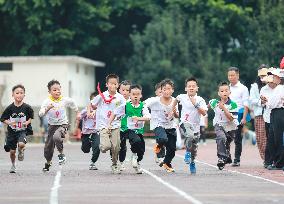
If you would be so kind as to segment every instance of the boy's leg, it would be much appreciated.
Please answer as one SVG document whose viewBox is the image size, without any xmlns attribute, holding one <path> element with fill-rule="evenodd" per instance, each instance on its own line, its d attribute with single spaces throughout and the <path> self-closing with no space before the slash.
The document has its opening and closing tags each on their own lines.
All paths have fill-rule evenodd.
<svg viewBox="0 0 284 204">
<path fill-rule="evenodd" d="M 225 131 L 224 128 L 218 125 L 217 125 L 214 127 L 216 135 L 217 150 L 217 154 L 218 158 L 219 158 L 225 161 L 227 158 L 228 157 L 227 152 L 227 145 L 226 147 L 227 141 L 227 136 Z"/>
<path fill-rule="evenodd" d="M 82 134 L 81 141 L 82 141 L 81 150 L 85 153 L 89 153 L 92 146 L 91 140 L 90 136 L 91 138 L 91 134 Z"/>
<path fill-rule="evenodd" d="M 129 142 L 131 146 L 131 152 L 137 154 L 137 162 L 141 161 L 143 158 L 143 157 L 145 150 L 145 143 L 143 137 L 143 135 L 139 134 L 137 134 L 133 131 L 132 130 L 128 130 L 128 134 Z"/>
<path fill-rule="evenodd" d="M 67 127 L 65 126 L 59 126 L 55 131 L 53 135 L 53 139 L 55 143 L 55 145 L 59 153 L 62 154 L 63 152 L 63 142 L 67 131 Z"/>
<path fill-rule="evenodd" d="M 119 156 L 119 160 L 121 163 L 125 161 L 127 149 L 126 141 L 127 137 L 127 134 L 126 133 L 121 131 L 120 134 L 120 147 Z"/>
<path fill-rule="evenodd" d="M 55 144 L 53 139 L 53 135 L 57 128 L 58 127 L 50 125 L 48 129 L 48 134 L 45 142 L 44 151 L 44 156 L 48 164 L 50 164 L 51 161 L 53 156 Z"/>
<path fill-rule="evenodd" d="M 118 128 L 111 130 L 111 139 L 110 137 L 111 143 L 112 159 L 113 166 L 114 165 L 118 164 L 117 163 L 119 153 L 120 149 L 120 132 L 119 128 Z"/>
<path fill-rule="evenodd" d="M 158 127 L 154 129 L 154 131 L 156 139 L 157 144 L 160 149 L 161 150 L 157 153 L 157 157 L 160 158 L 166 157 L 165 156 L 165 146 L 168 141 L 168 139 L 165 129 L 161 127 Z"/>
<path fill-rule="evenodd" d="M 27 134 L 23 131 L 24 132 L 19 133 L 18 140 L 18 159 L 19 161 L 23 161 L 24 159 L 24 154 L 25 146 L 27 142 L 26 135 Z"/>
<path fill-rule="evenodd" d="M 98 134 L 97 133 L 93 133 L 92 135 L 91 133 L 91 138 L 92 150 L 93 154 L 92 152 L 92 157 L 91 161 L 94 163 L 98 160 L 100 153 L 99 144 L 100 146 L 100 138 Z"/>
<path fill-rule="evenodd" d="M 166 131 L 168 140 L 166 144 L 166 153 L 164 161 L 164 163 L 168 165 L 169 166 L 171 166 L 172 159 L 174 158 L 176 149 L 176 141 L 177 137 L 176 135 L 176 131 L 173 127 L 173 129 L 167 129 Z"/>
<path fill-rule="evenodd" d="M 109 150 L 111 150 L 111 145 L 112 147 L 110 139 L 110 133 L 108 129 L 101 129 L 99 135 L 100 133 L 100 143 L 99 147 L 102 153 L 106 153 Z M 112 153 L 113 155 L 113 152 Z"/>
</svg>

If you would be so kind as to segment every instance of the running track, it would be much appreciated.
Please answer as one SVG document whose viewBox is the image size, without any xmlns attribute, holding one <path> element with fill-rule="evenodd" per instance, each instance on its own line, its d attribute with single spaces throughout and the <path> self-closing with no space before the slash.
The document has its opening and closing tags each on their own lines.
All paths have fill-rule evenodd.
<svg viewBox="0 0 284 204">
<path fill-rule="evenodd" d="M 97 166 L 99 171 L 89 171 L 88 167 L 90 155 L 84 154 L 80 151 L 80 144 L 76 143 L 65 145 L 65 151 L 68 161 L 62 168 L 57 165 L 57 154 L 50 172 L 44 173 L 41 171 L 44 162 L 43 157 L 43 145 L 28 144 L 24 162 L 18 163 L 18 170 L 17 174 L 9 174 L 10 165 L 8 155 L 4 151 L 0 150 L 0 204 L 45 203 L 56 204 L 113 203 L 126 204 L 135 203 L 194 203 L 198 204 L 203 203 L 214 203 L 218 204 L 223 203 L 249 204 L 256 203 L 284 203 L 284 175 L 282 171 L 275 171 L 271 172 L 262 168 L 262 163 L 258 155 L 256 147 L 245 145 L 241 167 L 237 168 L 227 167 L 222 171 L 217 170 L 215 166 L 216 160 L 216 144 L 210 140 L 207 146 L 200 145 L 198 159 L 196 175 L 190 175 L 183 161 L 183 150 L 177 151 L 177 155 L 174 159 L 173 164 L 177 172 L 173 174 L 169 174 L 164 171 L 154 163 L 152 150 L 153 140 L 147 140 L 147 147 L 145 157 L 143 164 L 144 174 L 140 175 L 136 175 L 129 163 L 127 170 L 120 175 L 113 175 L 110 171 L 110 164 L 109 153 L 105 154 L 101 154 Z M 129 149 L 127 157 L 130 156 Z"/>
</svg>

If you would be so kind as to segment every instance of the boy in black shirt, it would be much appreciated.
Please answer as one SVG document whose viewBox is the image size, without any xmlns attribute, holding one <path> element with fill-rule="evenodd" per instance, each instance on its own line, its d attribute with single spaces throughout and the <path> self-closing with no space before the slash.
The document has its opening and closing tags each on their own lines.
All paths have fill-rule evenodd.
<svg viewBox="0 0 284 204">
<path fill-rule="evenodd" d="M 16 173 L 16 167 L 15 165 L 16 151 L 18 145 L 18 161 L 24 161 L 24 155 L 25 145 L 27 142 L 26 136 L 33 134 L 31 125 L 31 121 L 34 116 L 33 108 L 32 110 L 31 106 L 23 102 L 25 95 L 25 87 L 21 85 L 17 85 L 12 88 L 12 95 L 15 101 L 7 107 L 4 111 L 2 115 L 0 120 L 7 125 L 8 133 L 5 144 L 4 148 L 6 152 L 10 152 L 10 156 L 12 164 L 10 171 L 10 173 Z"/>
</svg>

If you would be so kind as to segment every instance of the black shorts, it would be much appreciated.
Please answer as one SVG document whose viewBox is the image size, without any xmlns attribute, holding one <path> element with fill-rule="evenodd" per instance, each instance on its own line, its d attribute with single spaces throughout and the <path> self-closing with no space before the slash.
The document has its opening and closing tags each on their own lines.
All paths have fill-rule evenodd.
<svg viewBox="0 0 284 204">
<path fill-rule="evenodd" d="M 12 134 L 8 134 L 8 137 L 7 135 L 5 143 L 4 148 L 6 152 L 9 152 L 11 150 L 15 150 L 17 149 L 17 145 L 20 141 L 21 142 L 25 144 L 27 143 L 27 140 L 26 131 L 22 131 Z"/>
</svg>

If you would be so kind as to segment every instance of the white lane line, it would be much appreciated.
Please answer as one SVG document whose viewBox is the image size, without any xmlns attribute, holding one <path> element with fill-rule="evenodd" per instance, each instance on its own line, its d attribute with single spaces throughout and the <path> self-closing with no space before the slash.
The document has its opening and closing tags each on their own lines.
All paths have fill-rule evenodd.
<svg viewBox="0 0 284 204">
<path fill-rule="evenodd" d="M 232 173 L 238 174 L 245 175 L 249 177 L 252 177 L 253 178 L 262 180 L 272 183 L 282 186 L 284 186 L 284 183 L 278 182 L 273 180 L 267 179 L 263 177 L 253 175 L 248 173 L 240 172 L 235 170 L 223 169 L 223 171 L 226 171 Z M 218 169 L 218 167 L 208 163 L 202 161 L 196 160 L 194 160 L 198 163 L 212 167 L 216 169 Z M 175 155 L 178 157 L 184 159 L 184 156 L 177 154 Z"/>
<path fill-rule="evenodd" d="M 61 176 L 62 166 L 59 166 L 59 170 L 58 170 L 56 175 L 55 178 L 53 185 L 53 187 L 51 189 L 50 198 L 50 202 L 48 203 L 53 204 L 58 204 L 58 189 L 61 187 L 60 182 Z"/>
<path fill-rule="evenodd" d="M 152 173 L 151 172 L 144 169 L 143 168 L 143 172 L 144 172 L 152 177 L 156 180 L 172 190 L 181 196 L 185 199 L 189 201 L 194 204 L 201 204 L 203 203 L 193 197 L 189 195 L 183 191 L 176 187 L 165 181 L 161 178 Z"/>
</svg>

